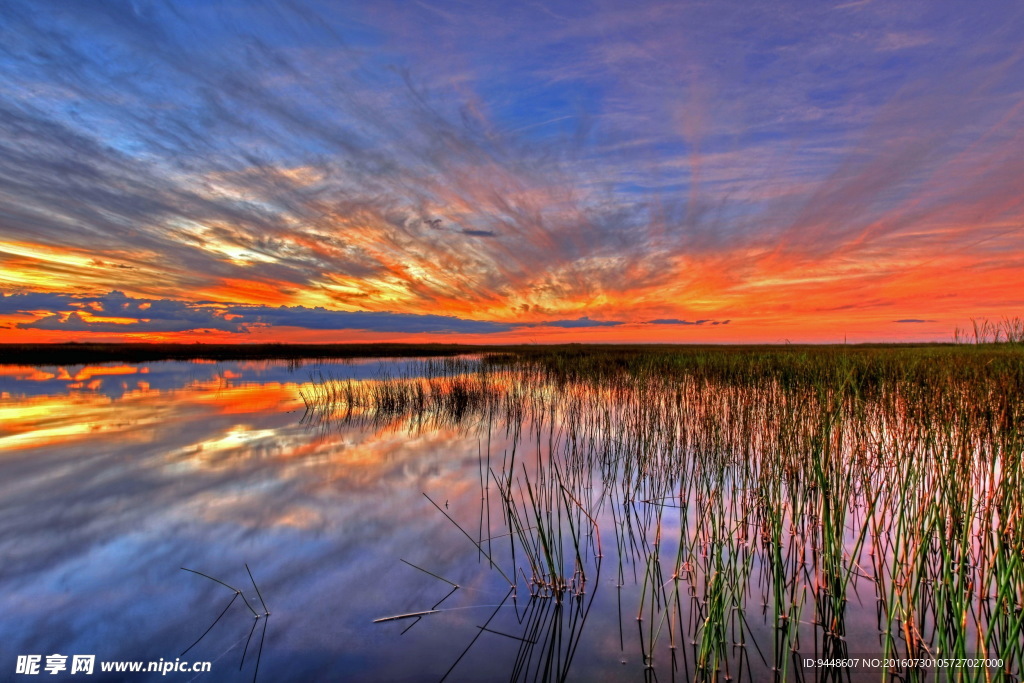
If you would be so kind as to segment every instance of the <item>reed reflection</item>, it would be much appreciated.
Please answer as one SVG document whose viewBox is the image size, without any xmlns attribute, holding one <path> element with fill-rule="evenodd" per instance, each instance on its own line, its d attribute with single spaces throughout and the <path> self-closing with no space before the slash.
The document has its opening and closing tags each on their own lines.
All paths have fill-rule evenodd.
<svg viewBox="0 0 1024 683">
<path fill-rule="evenodd" d="M 236 586 L 246 582 L 238 569 L 249 565 L 275 606 L 275 623 L 260 667 L 269 678 L 324 677 L 341 670 L 357 680 L 416 678 L 546 680 L 610 678 L 664 680 L 854 680 L 876 672 L 803 668 L 805 657 L 981 655 L 1002 659 L 1004 679 L 1021 668 L 1024 532 L 1020 524 L 1024 379 L 1014 355 L 982 349 L 923 364 L 893 351 L 772 351 L 759 358 L 720 351 L 537 353 L 384 366 L 306 368 L 204 364 L 148 365 L 150 372 L 111 374 L 69 369 L 59 391 L 6 395 L 0 402 L 0 614 L 0 636 L 19 652 L 95 652 L 111 659 L 155 659 L 179 652 L 210 624 L 210 602 L 225 599 L 210 587 L 181 584 L 180 566 L 199 568 Z M 245 643 L 244 633 L 217 632 L 195 647 L 211 659 Z M 92 380 L 137 381 L 117 395 L 67 387 L 84 372 Z M 48 380 L 18 369 L 19 383 L 45 386 Z M 892 673 L 911 681 L 932 673 L 906 668 Z"/>
<path fill-rule="evenodd" d="M 455 425 L 510 436 L 511 446 L 482 455 L 480 529 L 440 509 L 517 595 L 559 600 L 601 555 L 600 528 L 618 566 L 619 626 L 632 614 L 638 626 L 619 634 L 621 652 L 638 651 L 647 672 L 698 680 L 808 677 L 825 680 L 849 678 L 846 669 L 803 670 L 803 659 L 844 659 L 853 652 L 861 657 L 991 657 L 1007 675 L 1020 669 L 1024 554 L 1018 486 L 1022 472 L 1022 388 L 1019 361 L 1012 353 L 962 354 L 952 363 L 914 363 L 912 357 L 864 352 L 799 357 L 781 350 L 751 366 L 749 357 L 702 351 L 664 353 L 590 352 L 583 358 L 561 353 L 494 360 L 471 369 L 450 361 L 434 376 L 360 384 L 330 380 L 303 392 L 307 424 Z M 509 537 L 507 552 L 499 557 L 490 545 L 496 533 Z M 900 664 L 893 673 L 916 680 L 927 672 Z M 556 679 L 549 667 L 534 671 L 541 680 Z"/>
<path fill-rule="evenodd" d="M 271 679 L 280 678 L 301 658 L 310 676 L 347 661 L 347 671 L 411 675 L 413 670 L 378 649 L 352 650 L 322 643 L 322 634 L 331 633 L 342 643 L 365 640 L 367 626 L 395 591 L 367 578 L 393 576 L 395 557 L 437 535 L 425 560 L 443 564 L 462 560 L 436 531 L 447 522 L 424 517 L 423 490 L 451 499 L 451 509 L 460 509 L 462 492 L 475 492 L 463 479 L 467 464 L 477 465 L 478 440 L 456 429 L 409 432 L 358 427 L 319 433 L 300 423 L 300 382 L 225 381 L 225 368 L 209 367 L 212 379 L 190 379 L 169 390 L 140 386 L 113 397 L 94 390 L 22 396 L 0 400 L 0 552 L 5 560 L 0 569 L 0 638 L 20 652 L 92 652 L 109 659 L 156 659 L 176 655 L 210 624 L 209 604 L 221 598 L 214 590 L 181 581 L 180 566 L 201 567 L 238 585 L 237 569 L 248 563 L 280 608 L 260 669 Z M 212 659 L 235 643 L 233 629 L 216 630 L 189 656 Z M 449 571 L 470 589 L 477 581 L 453 565 Z M 452 624 L 463 624 L 459 613 L 452 614 Z"/>
</svg>

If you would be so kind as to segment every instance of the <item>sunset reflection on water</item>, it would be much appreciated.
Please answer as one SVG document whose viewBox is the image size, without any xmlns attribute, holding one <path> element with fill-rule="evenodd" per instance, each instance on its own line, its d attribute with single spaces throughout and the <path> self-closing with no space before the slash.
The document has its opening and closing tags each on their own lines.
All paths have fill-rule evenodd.
<svg viewBox="0 0 1024 683">
<path fill-rule="evenodd" d="M 257 602 L 255 579 L 273 614 L 260 675 L 269 679 L 438 680 L 457 663 L 459 680 L 560 680 L 570 669 L 573 680 L 635 680 L 655 669 L 682 679 L 697 670 L 754 681 L 792 664 L 787 680 L 831 680 L 796 659 L 817 652 L 874 653 L 918 643 L 894 630 L 898 608 L 919 610 L 928 638 L 978 643 L 989 653 L 1012 653 L 1019 635 L 997 610 L 951 625 L 947 606 L 926 592 L 950 590 L 936 562 L 955 560 L 964 600 L 1016 602 L 1003 588 L 1019 577 L 1020 564 L 1000 549 L 1020 542 L 1018 516 L 984 511 L 1018 509 L 1018 410 L 1008 373 L 997 366 L 990 376 L 935 373 L 931 365 L 911 383 L 900 371 L 852 392 L 845 383 L 830 394 L 811 382 L 736 375 L 733 356 L 712 357 L 720 374 L 679 369 L 676 355 L 659 368 L 651 354 L 638 357 L 635 375 L 618 368 L 583 379 L 522 358 L 507 366 L 501 356 L 436 360 L 299 363 L 164 363 L 5 369 L 0 414 L 0 636 L 17 653 L 95 654 L 103 660 L 154 660 L 179 656 L 227 606 L 224 620 L 188 656 L 222 663 L 217 680 L 249 680 L 254 667 L 241 661 L 254 616 L 220 580 Z M 960 533 L 963 561 L 935 550 L 949 533 Z M 943 430 L 935 415 L 957 415 L 958 430 Z M 994 361 L 963 356 L 987 373 Z M 730 641 L 734 627 L 752 648 Z M 982 512 L 956 522 L 965 506 Z"/>
<path fill-rule="evenodd" d="M 225 588 L 179 570 L 192 567 L 244 588 L 248 562 L 274 614 L 260 671 L 269 680 L 302 675 L 319 678 L 342 669 L 369 679 L 413 674 L 419 665 L 391 657 L 390 629 L 371 628 L 371 620 L 391 610 L 415 607 L 432 596 L 433 580 L 403 566 L 399 558 L 432 565 L 472 587 L 482 579 L 477 564 L 462 561 L 471 548 L 421 495 L 426 491 L 471 518 L 480 443 L 478 435 L 454 427 L 413 431 L 397 423 L 320 429 L 302 424 L 301 385 L 310 381 L 309 369 L 269 363 L 171 363 L 63 368 L 2 367 L 3 397 L 0 401 L 0 576 L 0 637 L 14 653 L 96 654 L 98 659 L 173 659 L 204 630 L 232 596 Z M 234 604 L 222 622 L 189 656 L 210 661 L 230 650 L 214 667 L 218 680 L 252 680 L 252 662 L 238 672 L 241 648 L 253 617 Z M 316 369 L 338 377 L 372 378 L 382 366 L 377 362 L 324 364 Z M 415 648 L 444 671 L 453 646 L 439 647 L 438 634 L 424 631 Z M 456 625 L 473 618 L 471 609 L 435 621 Z M 391 373 L 409 370 L 404 362 L 388 366 Z"/>
</svg>

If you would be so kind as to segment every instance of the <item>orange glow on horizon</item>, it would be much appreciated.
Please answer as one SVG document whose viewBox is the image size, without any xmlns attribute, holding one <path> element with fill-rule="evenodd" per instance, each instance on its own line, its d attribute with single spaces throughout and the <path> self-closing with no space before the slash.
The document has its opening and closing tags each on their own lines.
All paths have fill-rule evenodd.
<svg viewBox="0 0 1024 683">
<path fill-rule="evenodd" d="M 97 306 L 78 305 L 68 310 L 0 314 L 5 342 L 48 343 L 72 341 L 182 343 L 310 343 L 379 342 L 497 344 L 589 342 L 716 343 L 768 343 L 797 342 L 949 340 L 955 327 L 966 325 L 971 318 L 999 319 L 1019 315 L 1024 301 L 1011 293 L 1024 288 L 1024 258 L 1009 250 L 996 259 L 982 260 L 974 253 L 900 250 L 867 252 L 855 260 L 843 252 L 817 258 L 793 252 L 740 249 L 702 257 L 674 257 L 671 270 L 650 283 L 643 272 L 627 274 L 621 287 L 576 291 L 569 285 L 553 299 L 533 296 L 538 281 L 532 280 L 498 298 L 461 289 L 434 296 L 427 310 L 418 302 L 416 278 L 441 279 L 444 267 L 414 275 L 395 260 L 390 271 L 394 288 L 358 300 L 363 307 L 328 305 L 328 309 L 379 311 L 410 314 L 418 312 L 519 325 L 501 333 L 409 333 L 362 330 L 318 330 L 281 326 L 251 325 L 246 333 L 201 328 L 180 332 L 131 332 L 131 326 L 142 317 L 120 317 Z M 203 300 L 259 306 L 318 306 L 333 301 L 329 288 L 300 293 L 290 283 L 224 278 L 219 285 L 193 295 Z M 26 243 L 2 242 L 0 252 L 77 265 L 87 271 L 95 267 L 85 255 Z M 55 312 L 65 317 L 74 312 L 83 323 L 124 326 L 124 332 L 23 328 Z M 544 322 L 585 317 L 598 321 L 621 321 L 626 324 L 607 327 L 545 327 Z M 646 322 L 662 318 L 730 320 L 730 325 L 653 325 Z M 79 291 L 34 287 L 33 291 L 75 294 Z M 143 282 L 127 291 L 144 292 L 150 284 Z M 967 228 L 950 228 L 944 235 L 963 233 Z M 233 322 L 238 316 L 220 314 L 220 318 Z M 397 286 L 404 277 L 412 289 Z M 918 323 L 896 323 L 904 319 L 927 321 Z M 139 309 L 152 310 L 146 302 Z"/>
</svg>

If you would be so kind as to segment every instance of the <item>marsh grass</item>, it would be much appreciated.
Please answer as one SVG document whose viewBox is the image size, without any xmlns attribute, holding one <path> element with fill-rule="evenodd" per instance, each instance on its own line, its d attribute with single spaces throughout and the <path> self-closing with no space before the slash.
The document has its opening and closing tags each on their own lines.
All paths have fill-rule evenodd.
<svg viewBox="0 0 1024 683">
<path fill-rule="evenodd" d="M 1024 532 L 1021 521 L 1024 479 L 1024 351 L 1008 345 L 961 347 L 883 348 L 533 350 L 469 360 L 435 360 L 419 378 L 393 377 L 371 382 L 338 382 L 322 377 L 303 390 L 308 421 L 324 427 L 341 420 L 410 430 L 457 425 L 487 433 L 501 428 L 514 439 L 511 451 L 488 460 L 481 499 L 504 529 L 481 528 L 476 537 L 452 520 L 509 584 L 513 599 L 521 597 L 548 622 L 593 599 L 603 546 L 613 548 L 619 596 L 636 596 L 636 610 L 619 609 L 636 617 L 637 630 L 620 630 L 621 648 L 637 648 L 645 671 L 696 680 L 816 678 L 842 680 L 841 672 L 801 671 L 801 656 L 984 657 L 1003 659 L 1003 670 L 949 669 L 938 672 L 938 680 L 1019 680 L 1024 649 Z M 546 680 L 563 679 L 580 639 L 585 613 L 569 640 L 546 646 L 545 666 L 515 664 L 512 672 Z M 875 631 L 850 633 L 850 613 L 873 618 Z M 894 680 L 924 680 L 925 671 L 897 669 L 883 673 Z M 485 543 L 504 532 L 510 548 L 499 557 Z M 537 648 L 537 623 L 516 638 Z"/>
</svg>

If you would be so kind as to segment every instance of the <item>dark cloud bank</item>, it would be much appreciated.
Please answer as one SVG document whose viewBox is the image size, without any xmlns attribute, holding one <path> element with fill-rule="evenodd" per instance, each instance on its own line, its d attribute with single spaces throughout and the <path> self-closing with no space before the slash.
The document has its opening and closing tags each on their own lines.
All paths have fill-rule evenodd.
<svg viewBox="0 0 1024 683">
<path fill-rule="evenodd" d="M 293 327 L 314 330 L 363 330 L 379 332 L 488 334 L 501 333 L 524 327 L 583 328 L 621 326 L 625 322 L 593 320 L 586 316 L 573 320 L 556 320 L 543 323 L 513 323 L 465 319 L 452 316 L 406 314 L 386 312 L 353 312 L 329 310 L 321 307 L 247 305 L 206 301 L 190 302 L 162 299 L 143 299 L 130 297 L 121 292 L 113 291 L 103 296 L 79 296 L 55 293 L 0 294 L 0 315 L 44 313 L 37 320 L 17 324 L 18 329 L 57 330 L 72 332 L 129 333 L 211 330 L 243 334 L 255 327 Z M 652 324 L 720 324 L 716 321 L 702 320 L 696 322 L 655 320 Z M 120 319 L 124 321 L 88 320 L 91 316 Z"/>
</svg>

